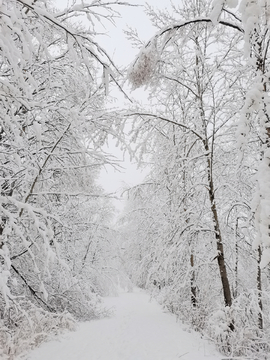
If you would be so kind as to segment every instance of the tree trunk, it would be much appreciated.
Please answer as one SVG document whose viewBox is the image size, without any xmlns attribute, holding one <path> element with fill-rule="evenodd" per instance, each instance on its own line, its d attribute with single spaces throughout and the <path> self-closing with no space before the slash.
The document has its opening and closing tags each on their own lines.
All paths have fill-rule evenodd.
<svg viewBox="0 0 270 360">
<path fill-rule="evenodd" d="M 213 217 L 215 234 L 217 249 L 217 256 L 216 256 L 218 263 L 219 269 L 222 285 L 225 306 L 231 307 L 232 303 L 232 300 L 230 287 L 225 260 L 223 244 L 220 228 L 218 214 L 216 206 L 214 188 L 213 180 L 212 175 L 212 160 L 210 156 L 209 146 L 207 141 L 205 141 L 205 149 L 207 154 L 208 180 L 208 187 L 209 185 L 208 191 L 211 207 Z M 229 324 L 230 331 L 234 331 L 234 326 L 233 321 Z"/>
<path fill-rule="evenodd" d="M 223 244 L 220 228 L 218 214 L 216 206 L 215 197 L 213 178 L 212 170 L 213 160 L 214 137 L 215 133 L 215 125 L 213 128 L 211 149 L 210 150 L 208 139 L 208 133 L 206 116 L 204 110 L 203 93 L 201 83 L 201 78 L 203 78 L 203 65 L 202 68 L 202 73 L 200 74 L 198 69 L 201 59 L 196 55 L 196 69 L 197 96 L 198 106 L 200 110 L 202 125 L 204 132 L 204 138 L 203 143 L 207 158 L 207 169 L 208 191 L 213 219 L 214 225 L 215 236 L 217 249 L 217 257 L 222 286 L 225 305 L 231 307 L 232 301 L 231 292 L 226 268 Z M 229 328 L 234 332 L 234 326 L 233 321 L 229 324 Z M 195 41 L 198 51 L 201 49 L 196 37 Z"/>
<path fill-rule="evenodd" d="M 237 239 L 238 233 L 238 224 L 239 218 L 236 219 L 235 232 L 235 270 L 234 268 L 235 275 L 234 273 L 235 278 L 235 282 L 234 287 L 235 287 L 233 295 L 235 299 L 236 298 L 238 294 L 238 272 L 239 254 L 238 243 Z"/>
<path fill-rule="evenodd" d="M 197 306 L 197 296 L 195 283 L 195 279 L 194 262 L 194 256 L 192 253 L 190 257 L 191 271 L 191 303 L 194 308 Z"/>
<path fill-rule="evenodd" d="M 224 297 L 225 305 L 230 307 L 232 305 L 232 301 L 231 294 L 227 272 L 225 261 L 224 253 L 223 244 L 222 238 L 220 230 L 218 216 L 216 207 L 214 193 L 211 185 L 209 192 L 209 196 L 211 204 L 211 208 L 214 220 L 214 225 L 215 235 L 217 247 L 217 257 L 220 274 L 223 288 L 223 293 Z"/>
<path fill-rule="evenodd" d="M 261 274 L 260 261 L 261 263 L 262 250 L 260 245 L 258 248 L 258 258 L 257 263 L 258 261 L 257 270 L 257 282 L 258 300 L 259 311 L 258 316 L 258 325 L 259 329 L 263 330 L 263 319 L 262 312 L 263 308 L 262 301 L 262 289 Z"/>
</svg>

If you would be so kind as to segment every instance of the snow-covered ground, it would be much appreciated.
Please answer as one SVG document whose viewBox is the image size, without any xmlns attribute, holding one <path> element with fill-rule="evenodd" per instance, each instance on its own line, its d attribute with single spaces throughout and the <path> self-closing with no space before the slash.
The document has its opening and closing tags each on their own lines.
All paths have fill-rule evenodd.
<svg viewBox="0 0 270 360">
<path fill-rule="evenodd" d="M 66 334 L 54 341 L 42 344 L 40 347 L 32 351 L 27 355 L 22 358 L 26 360 L 180 360 L 220 360 L 225 357 L 215 351 L 214 346 L 201 338 L 197 333 L 184 331 L 181 323 L 177 322 L 175 316 L 163 311 L 161 307 L 145 293 L 135 289 L 133 293 L 123 293 L 118 297 L 104 299 L 107 307 L 113 307 L 115 311 L 114 315 L 110 318 L 83 323 L 79 325 L 77 331 Z"/>
</svg>

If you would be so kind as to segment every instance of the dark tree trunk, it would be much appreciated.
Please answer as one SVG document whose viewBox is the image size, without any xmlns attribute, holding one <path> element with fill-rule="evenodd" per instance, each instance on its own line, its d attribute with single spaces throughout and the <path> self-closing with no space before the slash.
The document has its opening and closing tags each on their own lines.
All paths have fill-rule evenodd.
<svg viewBox="0 0 270 360">
<path fill-rule="evenodd" d="M 196 307 L 197 305 L 197 295 L 195 281 L 194 261 L 194 256 L 192 253 L 190 257 L 191 271 L 191 302 L 193 307 Z"/>
<path fill-rule="evenodd" d="M 212 143 L 209 147 L 209 135 L 208 133 L 206 115 L 204 110 L 203 93 L 201 83 L 201 79 L 203 76 L 203 66 L 201 75 L 197 69 L 196 75 L 197 79 L 197 95 L 198 106 L 200 110 L 202 125 L 204 132 L 204 139 L 202 139 L 207 159 L 207 170 L 208 192 L 213 220 L 217 250 L 217 257 L 218 264 L 222 285 L 225 306 L 231 307 L 232 303 L 231 291 L 226 268 L 222 237 L 220 229 L 218 214 L 216 205 L 215 196 L 212 168 L 213 164 L 213 156 L 215 136 L 215 128 L 213 128 L 212 139 Z M 198 69 L 201 60 L 196 54 L 196 65 Z M 234 325 L 232 320 L 228 327 L 234 332 Z M 198 49 L 200 49 L 199 44 L 195 38 Z"/>
<path fill-rule="evenodd" d="M 232 303 L 232 299 L 230 286 L 228 277 L 227 272 L 224 253 L 223 242 L 221 233 L 220 228 L 218 215 L 215 198 L 214 186 L 212 174 L 212 161 L 208 144 L 207 140 L 205 143 L 205 149 L 207 154 L 208 178 L 208 191 L 211 207 L 212 214 L 214 223 L 214 227 L 215 235 L 217 250 L 217 254 L 216 259 L 217 257 L 218 264 L 222 285 L 223 294 L 224 298 L 225 306 L 231 307 Z M 232 332 L 235 329 L 233 321 L 228 325 Z"/>
<path fill-rule="evenodd" d="M 236 220 L 235 231 L 235 276 L 235 287 L 233 295 L 235 299 L 238 295 L 238 272 L 239 254 L 238 243 L 237 239 L 238 233 L 238 219 L 239 221 L 238 217 Z"/>
<path fill-rule="evenodd" d="M 263 319 L 262 312 L 263 308 L 262 301 L 262 289 L 261 274 L 260 261 L 261 263 L 262 250 L 260 246 L 258 248 L 258 258 L 257 263 L 258 261 L 257 270 L 257 282 L 258 300 L 259 311 L 258 316 L 258 325 L 259 329 L 263 330 Z"/>
</svg>

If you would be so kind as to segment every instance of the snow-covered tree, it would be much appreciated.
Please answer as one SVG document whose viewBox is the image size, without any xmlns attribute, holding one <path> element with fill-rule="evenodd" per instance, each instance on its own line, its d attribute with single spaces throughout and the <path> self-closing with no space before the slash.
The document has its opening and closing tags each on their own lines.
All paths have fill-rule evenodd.
<svg viewBox="0 0 270 360">
<path fill-rule="evenodd" d="M 263 258 L 260 263 L 261 248 L 252 250 L 255 236 L 251 206 L 251 195 L 254 190 L 253 176 L 256 170 L 260 154 L 260 124 L 251 113 L 251 105 L 257 106 L 259 94 L 253 91 L 253 99 L 246 93 L 254 80 L 252 64 L 243 59 L 246 32 L 239 18 L 224 6 L 221 17 L 217 2 L 213 10 L 211 1 L 190 1 L 174 7 L 174 16 L 149 9 L 150 17 L 159 30 L 141 50 L 129 71 L 129 79 L 134 88 L 144 85 L 148 86 L 154 111 L 136 110 L 129 114 L 137 117 L 134 126 L 137 141 L 141 138 L 141 151 L 151 155 L 152 171 L 145 184 L 141 186 L 141 198 L 146 197 L 130 214 L 131 223 L 143 236 L 138 238 L 140 256 L 135 263 L 136 270 L 142 268 L 143 280 L 144 287 L 150 285 L 152 275 L 161 277 L 169 295 L 166 300 L 171 306 L 171 310 L 190 315 L 183 304 L 183 298 L 188 299 L 190 305 L 195 308 L 201 318 L 205 315 L 204 321 L 197 321 L 195 325 L 204 327 L 210 335 L 222 344 L 223 350 L 240 354 L 251 339 L 246 338 L 244 333 L 249 327 L 256 335 L 263 327 L 263 317 L 268 328 L 269 318 L 262 305 L 262 293 L 267 305 L 268 299 L 266 289 L 270 288 L 266 270 L 262 273 L 258 263 L 265 265 Z M 248 311 L 248 321 L 244 320 L 240 310 L 242 306 Z M 141 210 L 141 216 L 149 214 L 148 221 L 134 215 Z M 253 310 L 249 311 L 248 298 L 252 298 Z M 222 289 L 225 309 L 219 302 Z M 217 319 L 223 330 L 218 332 L 216 326 Z M 133 241 L 130 246 L 133 253 L 137 243 Z M 261 344 L 255 341 L 252 345 L 258 350 Z M 222 288 L 217 281 L 217 269 L 221 280 Z M 264 243 L 263 254 L 267 254 L 267 247 Z M 170 293 L 169 279 L 173 279 Z M 237 345 L 233 337 L 241 339 Z M 183 293 L 183 287 L 187 293 L 179 300 Z M 246 149 L 242 144 L 245 135 Z M 221 309 L 217 318 L 215 310 Z M 218 269 L 212 264 L 217 261 Z M 210 310 L 209 303 L 215 304 Z"/>
<path fill-rule="evenodd" d="M 106 291 L 106 271 L 105 266 L 113 251 L 109 241 L 111 235 L 109 227 L 111 207 L 110 202 L 95 183 L 100 167 L 113 160 L 101 150 L 108 135 L 120 136 L 121 130 L 117 131 L 117 122 L 113 123 L 113 118 L 105 115 L 104 98 L 110 81 L 117 81 L 117 70 L 109 57 L 95 40 L 95 21 L 113 21 L 115 14 L 115 5 L 125 4 L 118 1 L 100 2 L 92 1 L 73 4 L 61 11 L 55 10 L 52 5 L 44 1 L 5 0 L 0 3 L 1 20 L 0 43 L 0 178 L 0 311 L 6 325 L 14 332 L 8 345 L 4 331 L 0 341 L 7 347 L 18 341 L 16 327 L 26 326 L 28 314 L 38 311 L 50 320 L 54 319 L 45 312 L 60 312 L 66 309 L 79 318 L 91 317 L 95 310 L 95 295 Z M 82 16 L 89 19 L 89 29 L 76 25 L 74 20 Z M 30 343 L 33 330 L 25 331 L 25 338 Z M 25 315 L 25 323 L 19 319 Z M 28 320 L 29 326 L 36 321 Z"/>
</svg>

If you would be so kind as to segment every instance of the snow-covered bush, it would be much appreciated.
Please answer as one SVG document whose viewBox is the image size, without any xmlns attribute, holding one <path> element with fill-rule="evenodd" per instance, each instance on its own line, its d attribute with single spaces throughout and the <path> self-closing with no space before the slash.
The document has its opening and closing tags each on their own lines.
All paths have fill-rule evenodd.
<svg viewBox="0 0 270 360">
<path fill-rule="evenodd" d="M 209 319 L 208 319 L 204 333 L 213 341 L 221 352 L 231 356 L 247 356 L 252 359 L 267 359 L 267 354 L 270 350 L 270 340 L 269 321 L 270 319 L 268 310 L 263 313 L 263 317 L 265 330 L 263 331 L 258 328 L 258 314 L 260 311 L 257 294 L 253 291 L 247 291 L 235 299 L 231 308 L 221 308 L 213 312 Z M 264 302 L 266 309 L 270 306 L 268 294 L 264 293 Z M 229 330 L 229 325 L 233 319 L 235 329 L 233 332 Z"/>
<path fill-rule="evenodd" d="M 186 326 L 190 326 L 197 331 L 202 332 L 204 331 L 208 317 L 208 314 L 214 311 L 215 302 L 206 302 L 202 301 L 196 306 L 190 302 L 190 295 L 189 289 L 185 289 L 181 288 L 179 289 L 167 287 L 166 286 L 160 290 L 153 286 L 150 290 L 152 296 L 157 299 L 160 304 L 170 312 L 175 314 Z"/>
<path fill-rule="evenodd" d="M 66 282 L 62 276 L 62 282 L 56 279 L 54 285 L 47 287 L 50 289 L 48 298 L 48 302 L 53 309 L 58 313 L 59 312 L 68 311 L 76 320 L 83 321 L 88 321 L 94 319 L 102 318 L 110 315 L 106 308 L 104 308 L 101 297 L 93 286 L 91 277 L 88 284 L 85 279 L 77 277 L 72 278 L 71 274 L 65 273 L 70 278 Z"/>
<path fill-rule="evenodd" d="M 58 334 L 66 330 L 75 330 L 76 326 L 76 321 L 68 312 L 56 313 L 49 312 L 35 305 L 29 301 L 14 301 L 6 313 L 2 315 L 0 322 L 0 358 L 4 360 L 12 360 L 17 355 L 21 353 L 37 346 L 44 341 L 54 338 Z"/>
<path fill-rule="evenodd" d="M 211 314 L 208 318 L 206 329 L 207 334 L 216 345 L 219 351 L 227 355 L 231 355 L 231 344 L 230 340 L 231 332 L 229 326 L 232 322 L 231 309 L 227 307 L 226 308 L 222 307 Z"/>
</svg>

